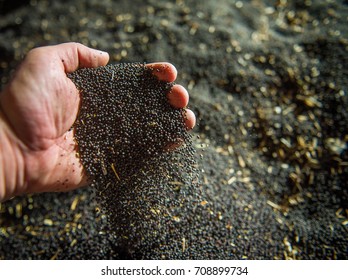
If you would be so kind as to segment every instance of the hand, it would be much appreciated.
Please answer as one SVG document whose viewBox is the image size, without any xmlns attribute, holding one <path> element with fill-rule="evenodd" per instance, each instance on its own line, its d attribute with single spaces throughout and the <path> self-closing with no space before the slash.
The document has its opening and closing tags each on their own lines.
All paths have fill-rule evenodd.
<svg viewBox="0 0 348 280">
<path fill-rule="evenodd" d="M 89 48 L 77 43 L 67 43 L 54 46 L 36 48 L 29 52 L 11 81 L 0 95 L 0 201 L 19 194 L 39 192 L 62 191 L 71 190 L 87 184 L 87 180 L 83 168 L 76 155 L 76 144 L 74 140 L 73 130 L 70 130 L 77 116 L 80 100 L 78 91 L 72 81 L 67 77 L 66 73 L 72 72 L 79 68 L 105 66 L 110 58 L 107 53 Z M 171 82 L 175 80 L 177 72 L 173 65 L 166 63 L 149 64 L 156 71 L 152 72 L 161 80 Z M 168 98 L 170 103 L 177 108 L 186 107 L 188 102 L 188 92 L 181 86 L 176 84 Z M 186 124 L 189 129 L 195 125 L 195 115 L 188 109 Z"/>
</svg>

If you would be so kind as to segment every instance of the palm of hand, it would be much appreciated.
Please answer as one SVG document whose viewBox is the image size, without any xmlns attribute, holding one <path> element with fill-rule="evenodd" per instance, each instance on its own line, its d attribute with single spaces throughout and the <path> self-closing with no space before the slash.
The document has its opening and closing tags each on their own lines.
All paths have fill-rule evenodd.
<svg viewBox="0 0 348 280">
<path fill-rule="evenodd" d="M 28 178 L 35 191 L 43 191 L 70 189 L 81 184 L 83 180 L 82 169 L 74 152 L 75 146 L 72 133 L 69 129 L 73 124 L 78 110 L 79 96 L 76 87 L 66 75 L 64 61 L 56 51 L 49 49 L 44 52 L 40 50 L 31 52 L 24 61 L 10 84 L 2 102 L 4 112 L 17 136 L 20 143 L 25 164 L 25 174 L 38 174 L 33 178 Z"/>
<path fill-rule="evenodd" d="M 17 134 L 27 147 L 34 151 L 48 149 L 57 142 L 72 125 L 75 119 L 78 107 L 79 99 L 78 93 L 76 88 L 70 79 L 66 76 L 63 63 L 58 56 L 53 56 L 48 52 L 36 57 L 35 53 L 27 58 L 17 73 L 10 87 L 13 91 L 10 97 L 12 99 L 9 104 L 14 107 L 7 113 Z"/>
</svg>

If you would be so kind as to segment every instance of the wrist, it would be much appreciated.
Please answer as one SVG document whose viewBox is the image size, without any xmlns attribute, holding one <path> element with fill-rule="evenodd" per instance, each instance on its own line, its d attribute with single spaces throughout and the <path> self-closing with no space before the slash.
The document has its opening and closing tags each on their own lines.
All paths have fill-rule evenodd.
<svg viewBox="0 0 348 280">
<path fill-rule="evenodd" d="M 8 123 L 5 116 L 0 107 L 0 201 L 8 199 L 16 195 L 25 193 L 27 186 L 25 176 L 25 170 L 24 161 L 20 146 L 21 146 L 21 142 L 20 142 Z"/>
</svg>

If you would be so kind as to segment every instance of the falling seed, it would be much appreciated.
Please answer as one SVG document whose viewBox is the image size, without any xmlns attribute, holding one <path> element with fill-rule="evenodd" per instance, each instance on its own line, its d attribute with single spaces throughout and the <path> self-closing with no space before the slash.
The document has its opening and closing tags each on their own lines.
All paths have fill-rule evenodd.
<svg viewBox="0 0 348 280">
<path fill-rule="evenodd" d="M 77 120 L 74 125 L 76 141 L 78 145 L 81 160 L 94 188 L 100 205 L 101 215 L 107 218 L 110 234 L 114 235 L 118 246 L 127 252 L 129 258 L 149 258 L 149 254 L 154 254 L 160 258 L 169 258 L 177 253 L 177 245 L 181 244 L 180 254 L 199 254 L 201 244 L 193 241 L 189 248 L 188 245 L 193 235 L 186 236 L 188 230 L 194 232 L 196 237 L 205 244 L 205 248 L 214 248 L 219 241 L 204 234 L 205 229 L 212 220 L 214 224 L 221 223 L 222 232 L 227 231 L 223 211 L 216 210 L 213 204 L 209 205 L 209 210 L 205 207 L 196 207 L 207 205 L 209 201 L 200 188 L 199 169 L 196 159 L 192 136 L 187 130 L 183 116 L 184 109 L 175 109 L 168 103 L 167 94 L 174 84 L 160 81 L 153 75 L 153 69 L 148 69 L 142 64 L 129 64 L 109 65 L 105 67 L 82 69 L 68 75 L 73 81 L 81 92 L 81 106 Z M 179 138 L 182 144 L 169 152 L 164 149 L 170 143 L 177 143 Z M 69 226 L 69 230 L 76 230 L 79 226 L 75 220 Z M 105 172 L 103 165 L 110 167 L 113 172 Z M 208 146 L 210 141 L 206 141 L 203 145 Z M 197 217 L 202 217 L 198 222 Z M 85 125 L 80 121 L 84 120 Z"/>
</svg>

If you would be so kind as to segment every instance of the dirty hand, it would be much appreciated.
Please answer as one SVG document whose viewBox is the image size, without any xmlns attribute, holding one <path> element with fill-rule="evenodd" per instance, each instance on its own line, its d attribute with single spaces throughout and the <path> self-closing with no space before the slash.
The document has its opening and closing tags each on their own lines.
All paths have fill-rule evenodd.
<svg viewBox="0 0 348 280">
<path fill-rule="evenodd" d="M 0 94 L 0 201 L 4 200 L 16 195 L 27 193 L 71 190 L 87 184 L 83 168 L 76 155 L 76 145 L 71 128 L 77 116 L 80 99 L 78 91 L 66 74 L 79 68 L 105 66 L 110 58 L 107 53 L 89 48 L 78 43 L 66 43 L 60 45 L 36 48 L 30 51 L 15 73 L 11 81 Z M 159 79 L 170 82 L 176 80 L 176 69 L 170 63 L 153 63 L 150 68 L 155 69 L 154 73 Z M 181 85 L 174 85 L 169 101 L 174 107 L 182 108 L 188 104 L 188 93 Z M 195 123 L 195 118 L 193 113 L 187 109 L 187 116 L 186 125 L 191 129 Z"/>
</svg>

